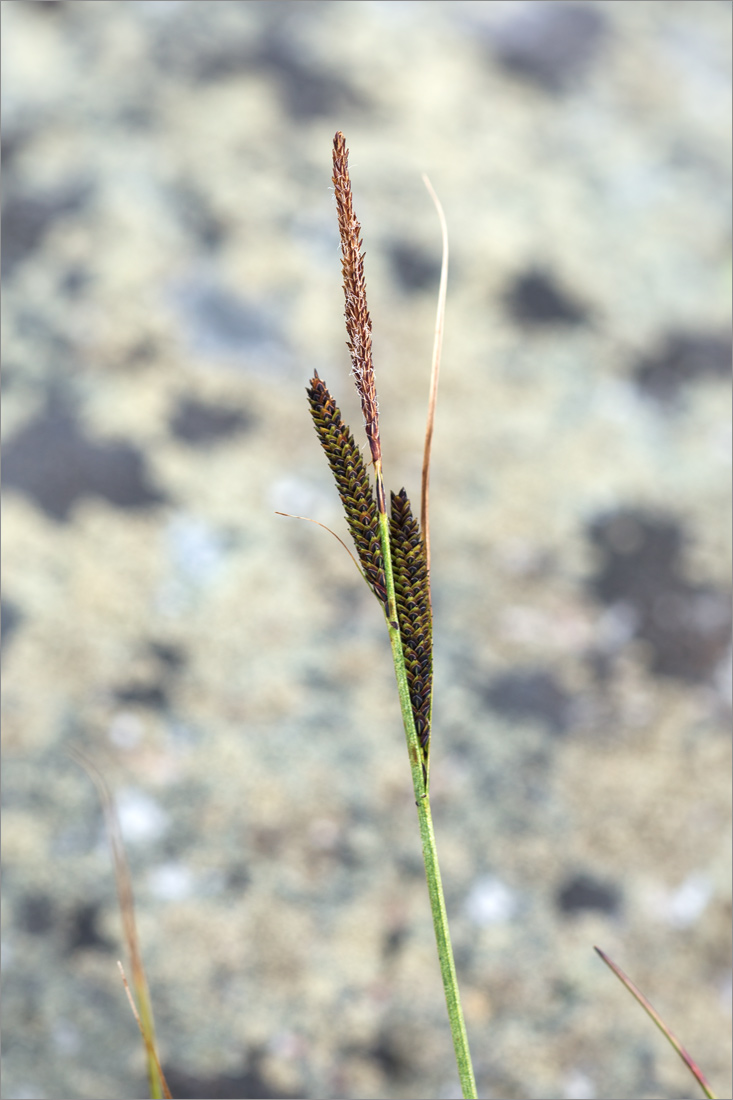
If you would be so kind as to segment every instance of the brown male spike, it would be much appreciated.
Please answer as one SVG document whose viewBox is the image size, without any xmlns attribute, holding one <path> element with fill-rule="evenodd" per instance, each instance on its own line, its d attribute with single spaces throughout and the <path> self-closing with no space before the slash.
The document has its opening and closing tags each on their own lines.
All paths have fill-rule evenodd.
<svg viewBox="0 0 733 1100">
<path fill-rule="evenodd" d="M 347 344 L 351 355 L 352 369 L 360 399 L 367 437 L 375 467 L 380 463 L 381 455 L 377 401 L 372 358 L 371 320 L 367 306 L 360 222 L 354 214 L 351 185 L 348 169 L 348 152 L 343 134 L 339 131 L 334 137 L 333 150 L 333 182 L 341 242 L 343 283 L 345 298 L 345 316 L 348 339 Z"/>
<path fill-rule="evenodd" d="M 367 581 L 382 604 L 387 605 L 387 596 L 377 508 L 362 455 L 334 400 L 325 384 L 315 371 L 307 392 L 315 427 L 333 473 L 344 508 L 348 525 Z"/>
</svg>

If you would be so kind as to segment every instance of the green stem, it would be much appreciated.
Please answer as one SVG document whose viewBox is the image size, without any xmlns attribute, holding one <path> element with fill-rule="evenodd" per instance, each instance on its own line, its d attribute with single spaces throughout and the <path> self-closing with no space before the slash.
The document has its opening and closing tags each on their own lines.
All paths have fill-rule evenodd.
<svg viewBox="0 0 733 1100">
<path fill-rule="evenodd" d="M 390 550 L 388 521 L 386 511 L 380 508 L 379 515 L 381 544 L 383 554 L 388 603 L 387 621 L 415 795 L 427 882 L 438 954 L 455 1054 L 463 1096 L 467 1100 L 476 1099 L 477 1092 L 458 986 L 432 821 L 429 797 L 424 778 L 422 753 L 416 732 L 396 611 L 395 592 Z M 379 491 L 381 468 L 377 468 L 377 499 L 384 502 L 384 493 Z"/>
<path fill-rule="evenodd" d="M 457 979 L 433 828 L 429 797 L 427 793 L 417 804 L 420 831 L 437 948 L 458 1071 L 464 1098 L 477 1098 L 477 1093 Z"/>
</svg>

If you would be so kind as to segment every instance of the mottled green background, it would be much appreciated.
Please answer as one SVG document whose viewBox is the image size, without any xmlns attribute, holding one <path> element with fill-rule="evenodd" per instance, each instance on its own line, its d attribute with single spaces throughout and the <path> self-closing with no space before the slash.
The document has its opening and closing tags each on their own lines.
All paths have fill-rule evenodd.
<svg viewBox="0 0 733 1100">
<path fill-rule="evenodd" d="M 633 975 L 707 1070 L 720 1097 L 730 1096 L 730 606 L 730 4 L 701 0 L 660 3 L 308 2 L 3 2 L 4 290 L 4 1098 L 144 1097 L 141 1045 L 116 973 L 121 927 L 95 789 L 64 750 L 75 745 L 93 755 L 118 792 L 165 1065 L 176 1097 L 416 1098 L 458 1096 L 389 649 L 379 609 L 338 544 L 319 528 L 274 516 L 275 509 L 307 515 L 343 531 L 338 501 L 308 416 L 304 387 L 314 367 L 326 378 L 355 431 L 361 422 L 346 355 L 330 160 L 333 131 L 345 131 L 366 249 L 387 482 L 417 497 L 439 258 L 438 224 L 419 175 L 427 171 L 447 210 L 452 252 L 442 385 L 435 440 L 432 505 L 436 656 L 433 786 L 436 829 L 480 1096 L 499 1098 L 681 1098 L 698 1094 L 683 1067 L 591 951 L 598 942 Z"/>
</svg>

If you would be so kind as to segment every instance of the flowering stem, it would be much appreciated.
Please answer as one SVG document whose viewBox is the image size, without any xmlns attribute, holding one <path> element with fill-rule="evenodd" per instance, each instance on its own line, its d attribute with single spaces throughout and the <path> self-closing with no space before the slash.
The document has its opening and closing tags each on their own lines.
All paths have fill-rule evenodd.
<svg viewBox="0 0 733 1100">
<path fill-rule="evenodd" d="M 396 615 L 392 618 L 391 608 L 396 608 L 395 588 L 386 511 L 379 508 L 379 521 L 388 603 L 387 622 L 415 795 L 422 848 L 439 962 L 463 1098 L 477 1098 L 477 1092 L 460 997 L 434 833 L 430 803 L 423 763 L 423 755 L 416 730 L 401 637 Z M 384 492 L 380 492 L 381 464 L 377 472 L 377 503 L 384 503 Z"/>
<path fill-rule="evenodd" d="M 393 518 L 398 580 L 396 584 L 382 467 L 377 394 L 374 379 L 370 314 L 367 305 L 360 223 L 355 216 L 348 167 L 348 152 L 342 132 L 336 132 L 333 148 L 333 181 L 341 243 L 346 328 L 354 378 L 359 397 L 374 470 L 376 502 L 363 482 L 361 456 L 353 453 L 353 441 L 324 385 L 315 376 L 308 391 L 315 424 L 337 481 L 365 575 L 383 606 L 388 628 L 415 795 L 425 868 L 441 973 L 461 1085 L 464 1098 L 475 1098 L 477 1094 L 459 993 L 433 829 L 428 790 L 430 723 L 432 691 L 432 636 L 427 545 L 418 538 L 419 551 L 404 523 L 410 507 L 404 492 L 400 494 L 396 517 L 393 494 Z M 431 407 L 434 411 L 438 364 L 434 364 Z M 427 490 L 424 472 L 423 507 L 425 511 Z M 429 440 L 424 461 L 429 466 Z M 418 737 L 416 712 L 421 733 Z"/>
</svg>

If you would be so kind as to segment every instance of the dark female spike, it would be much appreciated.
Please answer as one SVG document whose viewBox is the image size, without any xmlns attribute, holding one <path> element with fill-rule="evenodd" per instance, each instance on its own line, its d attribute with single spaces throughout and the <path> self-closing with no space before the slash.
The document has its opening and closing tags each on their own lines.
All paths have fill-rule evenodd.
<svg viewBox="0 0 733 1100">
<path fill-rule="evenodd" d="M 332 471 L 345 512 L 346 518 L 366 580 L 382 604 L 386 607 L 387 597 L 383 558 L 380 541 L 378 511 L 362 455 L 333 398 L 318 373 L 314 372 L 307 393 L 316 430 Z"/>
<path fill-rule="evenodd" d="M 424 543 L 404 488 L 399 494 L 391 493 L 390 538 L 398 614 L 409 689 L 417 735 L 423 752 L 425 769 L 428 763 L 432 693 L 432 623 L 427 562 Z"/>
</svg>

